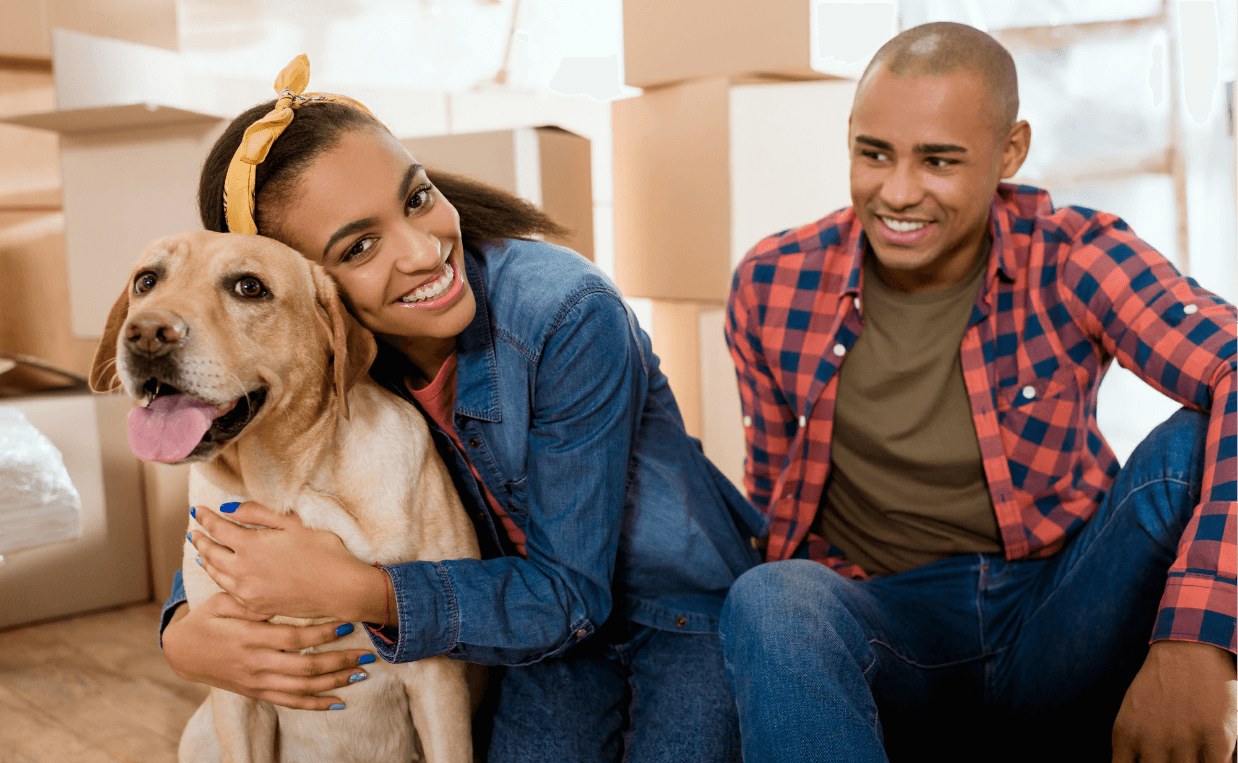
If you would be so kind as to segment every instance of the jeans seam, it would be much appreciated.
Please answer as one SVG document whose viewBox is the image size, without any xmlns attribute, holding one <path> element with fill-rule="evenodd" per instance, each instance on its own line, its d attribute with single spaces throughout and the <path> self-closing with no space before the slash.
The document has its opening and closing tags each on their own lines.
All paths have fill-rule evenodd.
<svg viewBox="0 0 1238 763">
<path fill-rule="evenodd" d="M 1148 481 L 1128 491 L 1126 496 L 1109 512 L 1109 516 L 1094 538 L 1093 543 L 1108 529 L 1130 499 L 1137 493 L 1148 487 L 1167 483 L 1183 485 L 1190 489 L 1192 482 L 1174 477 L 1163 476 Z M 1073 576 L 1078 570 L 1082 561 L 1082 554 L 1062 576 L 1060 581 L 1033 612 L 1023 619 L 1023 623 L 1029 623 L 1051 602 L 1058 592 Z M 1150 539 L 1157 540 L 1149 533 Z"/>
<path fill-rule="evenodd" d="M 875 645 L 881 646 L 890 652 L 893 656 L 907 664 L 917 668 L 929 670 L 952 667 L 980 661 L 1005 651 L 1007 647 L 1003 647 L 992 652 L 979 655 L 975 657 L 934 665 L 921 664 L 901 654 L 892 645 L 877 639 L 870 639 L 868 642 L 870 646 Z M 867 670 L 863 673 L 867 674 Z"/>
</svg>

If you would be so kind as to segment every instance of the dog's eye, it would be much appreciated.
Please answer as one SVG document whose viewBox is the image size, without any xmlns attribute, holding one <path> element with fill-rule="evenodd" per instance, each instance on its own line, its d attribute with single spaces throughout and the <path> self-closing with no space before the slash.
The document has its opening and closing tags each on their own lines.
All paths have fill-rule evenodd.
<svg viewBox="0 0 1238 763">
<path fill-rule="evenodd" d="M 151 290 L 157 284 L 157 276 L 152 272 L 147 271 L 141 274 L 135 279 L 134 286 L 135 293 L 142 294 Z"/>
<path fill-rule="evenodd" d="M 244 277 L 236 281 L 235 290 L 238 295 L 248 298 L 259 298 L 266 295 L 267 291 L 261 281 L 253 277 Z"/>
</svg>

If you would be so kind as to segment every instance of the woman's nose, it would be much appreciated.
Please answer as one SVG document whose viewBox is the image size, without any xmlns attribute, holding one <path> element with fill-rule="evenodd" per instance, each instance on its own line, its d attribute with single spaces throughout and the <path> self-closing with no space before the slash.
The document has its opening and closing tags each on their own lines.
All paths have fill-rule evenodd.
<svg viewBox="0 0 1238 763">
<path fill-rule="evenodd" d="M 439 267 L 442 261 L 441 242 L 437 237 L 410 226 L 404 229 L 403 234 L 396 237 L 396 267 L 404 273 L 415 273 L 432 271 Z"/>
</svg>

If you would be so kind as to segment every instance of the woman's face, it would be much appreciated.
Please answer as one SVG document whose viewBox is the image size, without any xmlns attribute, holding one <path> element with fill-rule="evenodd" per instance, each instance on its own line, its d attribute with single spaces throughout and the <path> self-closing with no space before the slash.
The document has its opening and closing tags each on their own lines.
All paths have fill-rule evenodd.
<svg viewBox="0 0 1238 763">
<path fill-rule="evenodd" d="M 345 304 L 363 325 L 418 360 L 415 348 L 454 347 L 454 339 L 471 321 L 477 308 L 465 272 L 457 210 L 429 183 L 424 170 L 390 134 L 380 129 L 363 128 L 346 133 L 335 147 L 321 155 L 302 175 L 282 209 L 277 210 L 280 240 L 326 268 L 339 284 Z"/>
</svg>

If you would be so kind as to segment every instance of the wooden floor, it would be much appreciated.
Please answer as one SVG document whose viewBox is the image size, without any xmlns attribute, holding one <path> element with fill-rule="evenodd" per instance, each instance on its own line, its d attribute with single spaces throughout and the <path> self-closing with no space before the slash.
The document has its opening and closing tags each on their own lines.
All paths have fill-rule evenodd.
<svg viewBox="0 0 1238 763">
<path fill-rule="evenodd" d="M 0 763 L 174 763 L 181 730 L 207 694 L 207 687 L 181 680 L 168 666 L 157 643 L 159 604 L 152 603 L 0 632 Z"/>
</svg>

